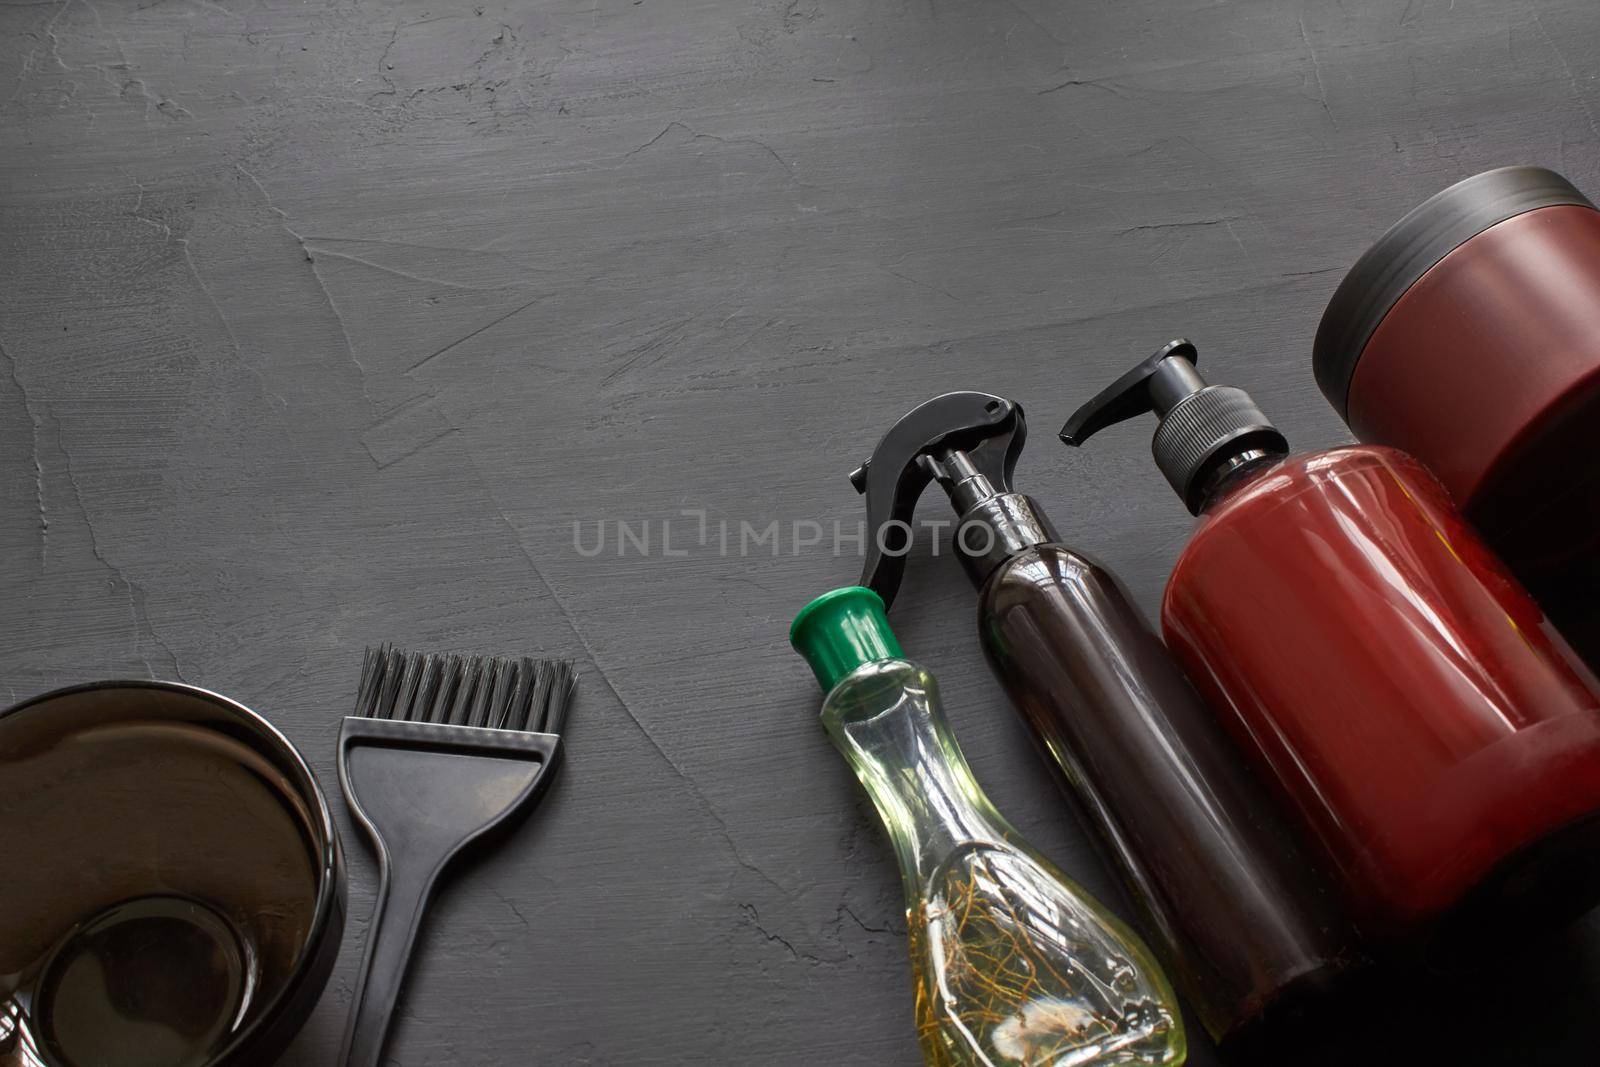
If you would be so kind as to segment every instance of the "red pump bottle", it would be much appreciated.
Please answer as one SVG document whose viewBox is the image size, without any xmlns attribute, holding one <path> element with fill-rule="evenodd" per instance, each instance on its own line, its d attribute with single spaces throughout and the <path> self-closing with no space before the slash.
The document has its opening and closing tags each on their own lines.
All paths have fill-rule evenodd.
<svg viewBox="0 0 1600 1067">
<path fill-rule="evenodd" d="M 1207 385 L 1194 368 L 1194 346 L 1179 340 L 1160 350 L 1075 414 L 1061 433 L 1073 445 L 1108 425 L 1152 410 L 1162 417 L 1152 446 L 1159 466 L 1200 522 L 1169 579 L 1161 613 L 1166 641 L 1260 773 L 1327 854 L 1356 922 L 1374 939 L 1422 948 L 1435 964 L 1469 963 L 1495 940 L 1513 940 L 1569 920 L 1600 898 L 1600 684 L 1547 622 L 1536 604 L 1455 510 L 1444 490 L 1418 461 L 1392 448 L 1359 446 L 1291 456 L 1283 437 L 1241 389 Z"/>
</svg>

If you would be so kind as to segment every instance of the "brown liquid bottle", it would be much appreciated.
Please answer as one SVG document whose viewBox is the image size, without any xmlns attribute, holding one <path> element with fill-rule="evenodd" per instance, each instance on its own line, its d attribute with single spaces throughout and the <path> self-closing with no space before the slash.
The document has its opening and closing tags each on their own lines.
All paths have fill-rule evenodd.
<svg viewBox="0 0 1600 1067">
<path fill-rule="evenodd" d="M 1327 889 L 1217 723 L 1111 573 L 1060 542 L 1036 503 L 1011 489 L 1011 475 L 1026 435 L 1020 406 L 990 394 L 961 391 L 932 399 L 901 418 L 851 480 L 866 498 L 872 537 L 861 583 L 891 602 L 902 578 L 916 500 L 937 479 L 958 513 L 955 550 L 980 592 L 979 630 L 987 656 L 1041 749 L 1089 821 L 1141 912 L 1142 925 L 1199 1020 L 1226 1050 L 1242 1056 L 1275 1045 L 1279 1035 L 1331 1003 L 1340 978 L 1358 963 L 1352 938 Z"/>
</svg>

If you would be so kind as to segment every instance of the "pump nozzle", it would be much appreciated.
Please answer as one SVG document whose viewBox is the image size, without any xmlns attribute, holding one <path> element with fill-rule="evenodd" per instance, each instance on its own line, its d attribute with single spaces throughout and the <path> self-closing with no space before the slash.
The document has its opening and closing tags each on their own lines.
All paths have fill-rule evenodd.
<svg viewBox="0 0 1600 1067">
<path fill-rule="evenodd" d="M 1157 378 L 1169 375 L 1200 380 L 1193 366 L 1198 363 L 1198 353 L 1194 344 L 1184 338 L 1171 341 L 1124 375 L 1075 412 L 1063 427 L 1059 436 L 1066 445 L 1077 446 L 1106 427 L 1156 410 L 1155 383 Z"/>
<path fill-rule="evenodd" d="M 1152 412 L 1161 417 L 1151 445 L 1158 466 L 1192 513 L 1199 513 L 1213 475 L 1231 461 L 1253 451 L 1281 455 L 1289 451 L 1286 440 L 1242 389 L 1208 385 L 1195 367 L 1199 357 L 1195 346 L 1185 338 L 1171 341 L 1080 408 L 1068 420 L 1059 434 L 1064 444 L 1076 446 L 1110 425 Z"/>
<path fill-rule="evenodd" d="M 868 540 L 861 584 L 877 592 L 886 604 L 891 604 L 902 580 L 911 534 L 910 522 L 921 494 L 931 480 L 940 480 L 960 512 L 977 498 L 1010 492 L 1013 471 L 1027 435 L 1021 406 L 1003 398 L 982 392 L 953 392 L 930 399 L 901 418 L 885 435 L 868 461 L 849 475 L 854 488 L 866 497 Z"/>
</svg>

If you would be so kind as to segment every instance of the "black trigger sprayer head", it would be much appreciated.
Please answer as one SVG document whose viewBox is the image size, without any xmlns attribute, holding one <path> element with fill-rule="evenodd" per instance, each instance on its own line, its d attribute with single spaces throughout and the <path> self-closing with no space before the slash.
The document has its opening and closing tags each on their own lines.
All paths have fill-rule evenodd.
<svg viewBox="0 0 1600 1067">
<path fill-rule="evenodd" d="M 869 460 L 849 475 L 852 484 L 867 500 L 867 540 L 861 584 L 876 591 L 888 606 L 900 587 L 912 534 L 910 523 L 922 492 L 931 481 L 939 480 L 959 514 L 979 501 L 1010 492 L 1013 471 L 1027 434 L 1022 409 L 1015 402 L 983 392 L 952 392 L 928 400 L 899 419 L 883 437 Z"/>
</svg>

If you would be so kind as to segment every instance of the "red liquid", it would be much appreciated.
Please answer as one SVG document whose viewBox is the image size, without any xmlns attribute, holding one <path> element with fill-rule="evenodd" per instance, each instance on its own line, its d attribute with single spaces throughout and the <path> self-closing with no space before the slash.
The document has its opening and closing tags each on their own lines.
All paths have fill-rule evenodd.
<svg viewBox="0 0 1600 1067">
<path fill-rule="evenodd" d="M 1590 856 L 1600 804 L 1600 685 L 1548 624 L 1537 605 L 1455 511 L 1443 489 L 1414 458 L 1387 448 L 1360 446 L 1287 458 L 1250 477 L 1209 508 L 1172 574 L 1162 611 L 1167 642 L 1226 723 L 1322 844 L 1341 880 L 1356 920 L 1378 938 L 1433 935 L 1443 920 L 1470 912 L 1473 929 L 1503 919 L 1507 929 L 1563 920 L 1600 896 L 1600 873 Z M 1450 914 L 1478 888 L 1469 908 Z"/>
</svg>

